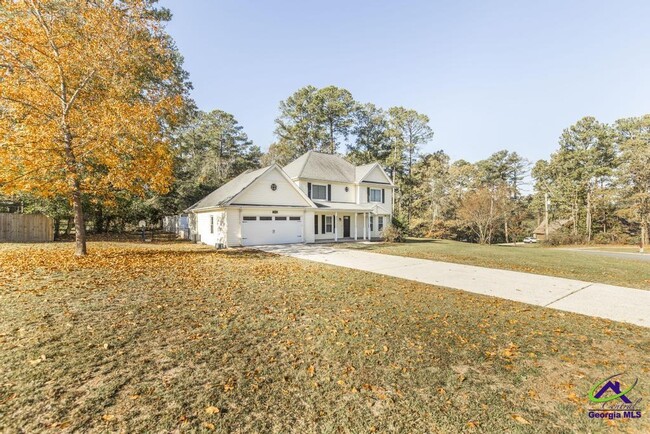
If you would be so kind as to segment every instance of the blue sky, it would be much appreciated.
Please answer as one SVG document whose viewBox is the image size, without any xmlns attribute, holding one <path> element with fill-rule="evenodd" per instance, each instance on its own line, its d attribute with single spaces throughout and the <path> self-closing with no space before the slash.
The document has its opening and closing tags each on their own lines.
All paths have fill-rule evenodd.
<svg viewBox="0 0 650 434">
<path fill-rule="evenodd" d="M 175 14 L 168 28 L 182 53 L 194 87 L 193 96 L 201 110 L 221 109 L 234 114 L 255 144 L 266 150 L 274 140 L 273 131 L 279 102 L 307 83 L 319 87 L 333 84 L 350 90 L 357 101 L 374 103 L 385 108 L 401 105 L 429 115 L 435 137 L 422 151 L 429 152 L 442 148 L 455 159 L 479 160 L 504 147 L 516 151 L 533 161 L 546 157 L 555 150 L 562 130 L 587 114 L 609 123 L 619 118 L 650 113 L 650 1 L 408 1 L 358 0 L 339 1 L 161 0 Z"/>
</svg>

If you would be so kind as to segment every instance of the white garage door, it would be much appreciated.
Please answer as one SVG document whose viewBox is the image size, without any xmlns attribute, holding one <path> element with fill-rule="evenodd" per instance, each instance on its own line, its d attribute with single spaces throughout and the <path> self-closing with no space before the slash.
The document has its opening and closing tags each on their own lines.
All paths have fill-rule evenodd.
<svg viewBox="0 0 650 434">
<path fill-rule="evenodd" d="M 276 244 L 299 243 L 303 241 L 302 235 L 303 231 L 303 219 L 299 216 L 284 216 L 280 215 L 274 216 L 264 216 L 246 215 L 242 217 L 241 227 L 242 237 L 242 244 L 246 246 L 272 244 Z"/>
</svg>

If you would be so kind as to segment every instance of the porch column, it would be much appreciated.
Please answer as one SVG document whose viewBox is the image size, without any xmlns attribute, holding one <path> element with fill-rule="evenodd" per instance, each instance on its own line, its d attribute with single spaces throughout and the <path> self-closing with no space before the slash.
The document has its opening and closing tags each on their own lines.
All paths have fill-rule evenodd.
<svg viewBox="0 0 650 434">
<path fill-rule="evenodd" d="M 366 240 L 366 214 L 364 211 L 363 216 L 363 239 Z"/>
<path fill-rule="evenodd" d="M 333 230 L 334 228 L 334 240 L 335 242 L 338 241 L 338 212 L 335 212 L 334 219 Z"/>
<path fill-rule="evenodd" d="M 357 238 L 357 221 L 358 213 L 355 212 L 354 215 L 355 218 L 354 223 L 354 239 L 356 242 Z"/>
</svg>

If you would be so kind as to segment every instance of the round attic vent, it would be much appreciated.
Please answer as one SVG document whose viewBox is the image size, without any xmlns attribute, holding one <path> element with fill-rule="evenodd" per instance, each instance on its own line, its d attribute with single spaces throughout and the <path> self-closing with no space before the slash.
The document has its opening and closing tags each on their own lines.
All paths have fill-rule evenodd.
<svg viewBox="0 0 650 434">
<path fill-rule="evenodd" d="M 277 189 L 277 185 L 274 183 L 271 184 L 271 189 L 272 191 L 276 191 Z"/>
</svg>

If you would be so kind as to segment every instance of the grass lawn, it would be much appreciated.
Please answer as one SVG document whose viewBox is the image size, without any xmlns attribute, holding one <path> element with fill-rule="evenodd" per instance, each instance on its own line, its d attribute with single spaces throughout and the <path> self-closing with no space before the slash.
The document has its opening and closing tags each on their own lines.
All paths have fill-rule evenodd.
<svg viewBox="0 0 650 434">
<path fill-rule="evenodd" d="M 417 432 L 611 432 L 612 427 L 631 432 L 650 432 L 650 329 L 602 320 L 436 287 L 247 250 L 218 251 L 188 244 L 89 243 L 89 257 L 73 258 L 71 243 L 42 245 L 0 245 L 0 431 L 5 432 L 209 432 Z M 593 384 L 620 371 L 640 379 L 630 398 L 642 397 L 645 413 L 641 419 L 629 421 L 588 420 L 587 393 Z"/>
<path fill-rule="evenodd" d="M 482 245 L 445 240 L 409 239 L 404 243 L 350 243 L 337 245 L 333 247 L 363 249 L 387 254 L 510 270 L 568 278 L 650 290 L 650 267 L 647 262 L 604 256 L 591 255 L 573 251 L 529 245 L 510 246 L 506 245 Z"/>
</svg>

